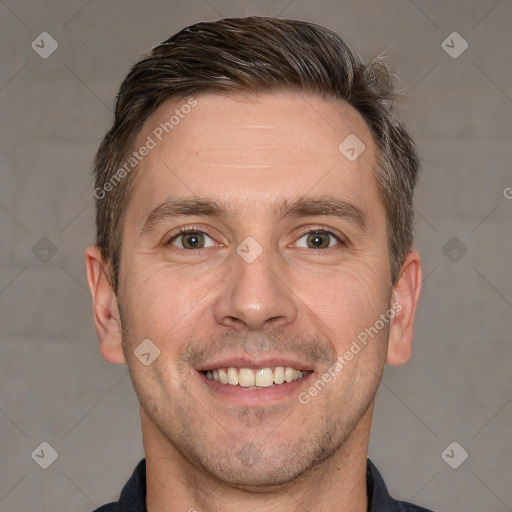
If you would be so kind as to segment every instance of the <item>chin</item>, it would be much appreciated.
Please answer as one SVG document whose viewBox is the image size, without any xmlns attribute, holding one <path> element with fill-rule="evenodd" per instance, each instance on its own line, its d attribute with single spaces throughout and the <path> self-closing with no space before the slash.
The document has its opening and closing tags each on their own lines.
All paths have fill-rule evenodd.
<svg viewBox="0 0 512 512">
<path fill-rule="evenodd" d="M 220 483 L 242 490 L 260 493 L 274 492 L 278 489 L 299 480 L 301 476 L 312 471 L 323 461 L 331 456 L 337 448 L 318 444 L 315 448 L 305 440 L 297 440 L 293 448 L 288 442 L 283 446 L 273 446 L 268 443 L 256 444 L 250 441 L 246 442 L 242 447 L 229 453 L 218 454 L 197 461 L 208 474 Z"/>
<path fill-rule="evenodd" d="M 306 470 L 301 470 L 296 468 L 276 466 L 275 461 L 271 466 L 259 463 L 253 467 L 247 468 L 242 465 L 232 466 L 229 470 L 225 467 L 205 468 L 216 481 L 231 487 L 254 493 L 266 493 L 271 492 L 296 480 Z"/>
</svg>

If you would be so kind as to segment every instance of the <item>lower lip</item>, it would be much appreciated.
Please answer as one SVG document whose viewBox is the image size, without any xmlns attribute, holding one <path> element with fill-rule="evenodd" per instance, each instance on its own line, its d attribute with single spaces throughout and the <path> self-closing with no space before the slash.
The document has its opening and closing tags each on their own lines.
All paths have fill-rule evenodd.
<svg viewBox="0 0 512 512">
<path fill-rule="evenodd" d="M 299 388 L 307 384 L 314 372 L 310 372 L 301 378 L 293 381 L 258 389 L 253 389 L 242 387 L 238 385 L 223 384 L 217 381 L 208 379 L 202 372 L 197 372 L 202 381 L 207 385 L 211 392 L 223 399 L 239 405 L 261 405 L 279 401 L 296 395 Z"/>
</svg>

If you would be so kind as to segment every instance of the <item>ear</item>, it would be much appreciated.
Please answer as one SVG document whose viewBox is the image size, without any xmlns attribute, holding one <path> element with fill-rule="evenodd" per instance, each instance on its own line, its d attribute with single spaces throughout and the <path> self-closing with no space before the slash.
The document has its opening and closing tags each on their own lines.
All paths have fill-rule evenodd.
<svg viewBox="0 0 512 512">
<path fill-rule="evenodd" d="M 396 313 L 390 325 L 387 362 L 392 365 L 401 365 L 407 362 L 411 356 L 412 348 L 414 319 L 420 295 L 422 282 L 422 275 L 420 257 L 416 251 L 410 251 L 405 257 L 398 280 L 394 287 L 392 295 L 392 306 Z"/>
<path fill-rule="evenodd" d="M 117 298 L 108 278 L 108 266 L 103 259 L 99 247 L 95 246 L 88 246 L 85 252 L 85 257 L 87 277 L 88 283 L 93 300 L 93 307 L 95 327 L 100 343 L 100 352 L 103 358 L 109 362 L 116 364 L 123 364 L 126 362 L 122 348 L 122 342 L 121 325 L 119 312 Z"/>
</svg>

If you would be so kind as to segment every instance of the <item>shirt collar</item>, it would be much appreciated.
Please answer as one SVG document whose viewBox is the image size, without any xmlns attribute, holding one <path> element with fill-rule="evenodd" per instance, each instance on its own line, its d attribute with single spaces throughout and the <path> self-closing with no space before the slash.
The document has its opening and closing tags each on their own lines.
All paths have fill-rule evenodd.
<svg viewBox="0 0 512 512">
<path fill-rule="evenodd" d="M 120 512 L 146 512 L 145 502 L 147 489 L 146 486 L 146 459 L 144 458 L 139 462 L 128 481 L 123 488 L 118 504 Z"/>
</svg>

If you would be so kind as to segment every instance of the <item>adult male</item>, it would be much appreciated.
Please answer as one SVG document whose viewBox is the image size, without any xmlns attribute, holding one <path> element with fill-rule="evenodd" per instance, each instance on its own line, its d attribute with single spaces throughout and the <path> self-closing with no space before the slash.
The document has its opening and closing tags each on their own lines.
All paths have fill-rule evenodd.
<svg viewBox="0 0 512 512">
<path fill-rule="evenodd" d="M 305 22 L 252 17 L 196 24 L 171 37 L 133 67 L 121 87 L 117 100 L 115 124 L 102 142 L 95 161 L 97 221 L 97 243 L 86 251 L 87 277 L 93 297 L 95 322 L 102 356 L 112 363 L 127 363 L 139 401 L 145 454 L 117 503 L 104 506 L 100 511 L 208 511 L 255 510 L 362 511 L 425 510 L 390 498 L 380 475 L 367 456 L 373 404 L 385 362 L 402 365 L 410 357 L 414 316 L 421 287 L 420 259 L 411 248 L 413 223 L 412 198 L 419 165 L 412 141 L 391 110 L 392 91 L 389 70 L 379 61 L 363 65 L 339 36 L 327 29 Z"/>
</svg>

